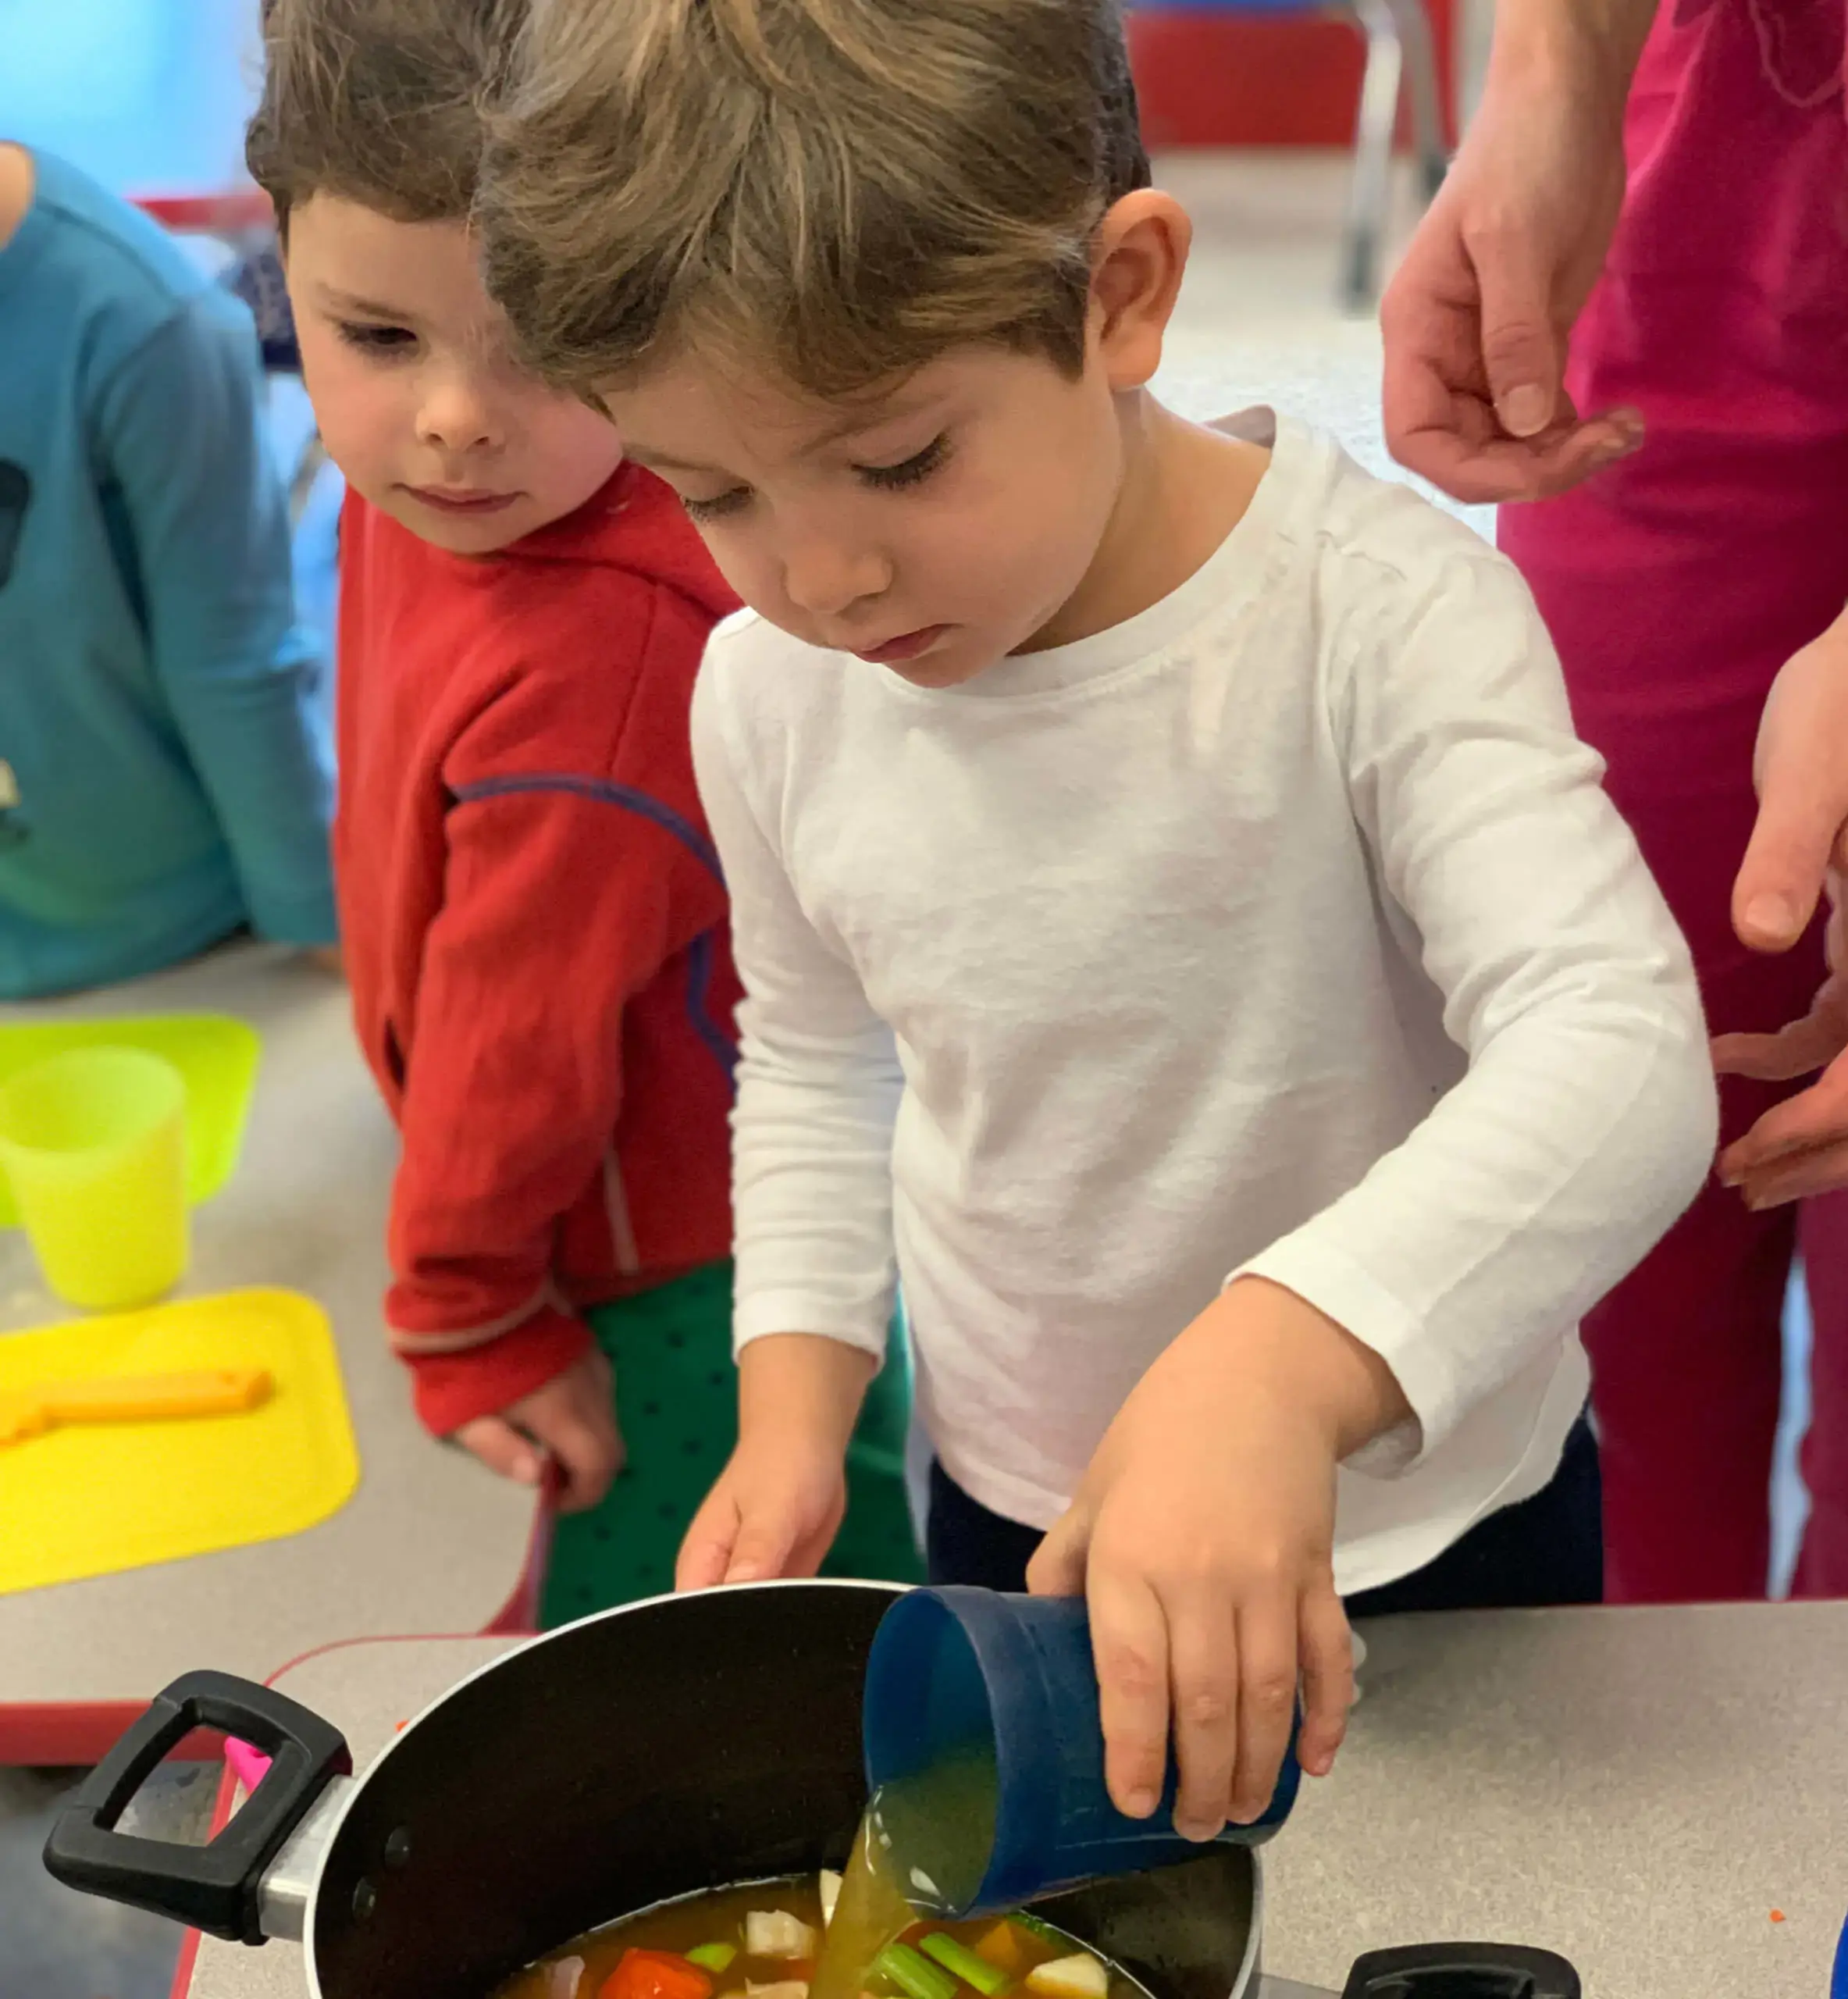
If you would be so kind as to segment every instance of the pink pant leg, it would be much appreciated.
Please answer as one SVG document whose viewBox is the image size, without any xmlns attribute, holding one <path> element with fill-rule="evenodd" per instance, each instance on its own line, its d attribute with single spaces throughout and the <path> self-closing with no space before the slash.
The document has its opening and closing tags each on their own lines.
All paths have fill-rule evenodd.
<svg viewBox="0 0 1848 1999">
<path fill-rule="evenodd" d="M 1848 146 L 1840 97 L 1802 109 L 1769 80 L 1747 0 L 1718 0 L 1693 21 L 1677 22 L 1667 0 L 1632 99 L 1630 200 L 1606 276 L 1575 338 L 1572 390 L 1582 408 L 1632 401 L 1644 410 L 1650 440 L 1640 456 L 1560 501 L 1503 512 L 1501 541 L 1526 574 L 1559 646 L 1579 728 L 1609 762 L 1609 786 L 1689 937 L 1715 1028 L 1771 1028 L 1806 1007 L 1821 971 L 1814 939 L 1784 959 L 1756 959 L 1731 935 L 1729 891 L 1752 822 L 1751 754 L 1763 699 L 1779 665 L 1837 615 L 1848 598 Z M 1796 1218 L 1748 1214 L 1736 1196 L 1711 1183 L 1688 1217 L 1586 1323 L 1604 1468 L 1608 1593 L 1615 1602 L 1758 1596 L 1767 1580 L 1768 1473 L 1780 1383 L 1779 1316 Z M 1843 1414 L 1848 1416 L 1848 1271 L 1818 1326 L 1818 1345 L 1844 1363 Z M 1732 1084 L 1722 1094 L 1727 1135 L 1741 1131 L 1778 1092 Z M 1834 40 L 1828 57 L 1839 75 L 1841 6 L 1810 16 L 1793 0 L 1791 19 Z M 1848 1257 L 1840 1233 L 1824 1256 Z M 1839 1490 L 1848 1502 L 1848 1451 Z"/>
</svg>

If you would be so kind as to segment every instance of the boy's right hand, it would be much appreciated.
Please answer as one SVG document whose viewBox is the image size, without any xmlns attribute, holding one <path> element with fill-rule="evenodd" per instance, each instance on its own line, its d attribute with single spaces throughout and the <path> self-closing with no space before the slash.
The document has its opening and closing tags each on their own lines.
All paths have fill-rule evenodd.
<svg viewBox="0 0 1848 1999">
<path fill-rule="evenodd" d="M 871 1355 L 841 1341 L 809 1334 L 776 1334 L 751 1342 L 739 1358 L 739 1439 L 729 1462 L 689 1527 L 678 1559 L 675 1586 L 679 1590 L 816 1574 L 839 1528 L 846 1505 L 846 1454 L 866 1391 L 879 1364 Z"/>
<path fill-rule="evenodd" d="M 615 1416 L 612 1371 L 601 1351 L 593 1350 L 499 1414 L 472 1419 L 453 1432 L 454 1438 L 495 1471 L 520 1483 L 538 1485 L 548 1456 L 558 1467 L 562 1481 L 557 1504 L 563 1513 L 586 1511 L 601 1501 L 624 1463 L 625 1448 Z"/>
</svg>

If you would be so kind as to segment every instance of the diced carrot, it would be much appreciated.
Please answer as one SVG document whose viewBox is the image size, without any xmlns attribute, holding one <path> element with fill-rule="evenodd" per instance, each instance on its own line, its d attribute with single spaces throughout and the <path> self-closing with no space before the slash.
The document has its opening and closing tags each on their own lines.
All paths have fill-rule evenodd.
<svg viewBox="0 0 1848 1999">
<path fill-rule="evenodd" d="M 1022 1969 L 1024 1959 L 1020 1933 L 1012 1922 L 1004 1919 L 994 1925 L 974 1946 L 977 1954 L 1002 1970 L 1017 1975 Z"/>
<path fill-rule="evenodd" d="M 598 1999 L 710 1999 L 714 1989 L 714 1979 L 705 1971 L 675 1953 L 632 1948 L 624 1952 L 615 1969 L 600 1988 Z"/>
</svg>

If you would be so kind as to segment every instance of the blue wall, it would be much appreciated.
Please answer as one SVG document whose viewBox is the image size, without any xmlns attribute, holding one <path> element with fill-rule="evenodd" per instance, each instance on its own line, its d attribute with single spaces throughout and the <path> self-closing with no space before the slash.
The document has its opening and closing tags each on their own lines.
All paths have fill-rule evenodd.
<svg viewBox="0 0 1848 1999">
<path fill-rule="evenodd" d="M 241 179 L 241 128 L 252 99 L 256 70 L 256 0 L 0 0 L 0 134 L 60 153 L 120 192 L 197 192 L 223 187 Z"/>
</svg>

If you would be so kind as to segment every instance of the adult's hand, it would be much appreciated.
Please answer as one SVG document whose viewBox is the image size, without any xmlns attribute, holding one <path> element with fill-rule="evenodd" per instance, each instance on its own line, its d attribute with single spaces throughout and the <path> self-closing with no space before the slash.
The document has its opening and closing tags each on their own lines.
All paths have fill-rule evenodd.
<svg viewBox="0 0 1848 1999">
<path fill-rule="evenodd" d="M 1530 0 L 1524 10 L 1504 2 L 1485 96 L 1455 162 L 1386 293 L 1380 315 L 1385 344 L 1383 403 L 1387 444 L 1401 462 L 1460 500 L 1478 504 L 1540 499 L 1561 492 L 1638 447 L 1643 434 L 1640 413 L 1623 408 L 1580 417 L 1563 387 L 1568 337 L 1604 263 L 1624 195 L 1622 112 L 1647 12 L 1620 0 L 1601 20 L 1579 20 L 1570 0 Z"/>
<path fill-rule="evenodd" d="M 1807 1015 L 1771 1033 L 1726 1033 L 1714 1039 L 1714 1057 L 1718 1072 L 1782 1081 L 1816 1074 L 1815 1083 L 1771 1109 L 1720 1157 L 1720 1176 L 1758 1209 L 1848 1185 L 1848 921 L 1844 916 L 1844 871 L 1848 871 L 1848 613 L 1825 634 L 1791 658 L 1775 682 L 1761 725 L 1755 767 L 1761 810 L 1732 895 L 1733 923 L 1740 939 L 1754 949 L 1773 953 L 1789 949 L 1803 934 L 1825 888 L 1830 901 L 1825 977 Z"/>
</svg>

